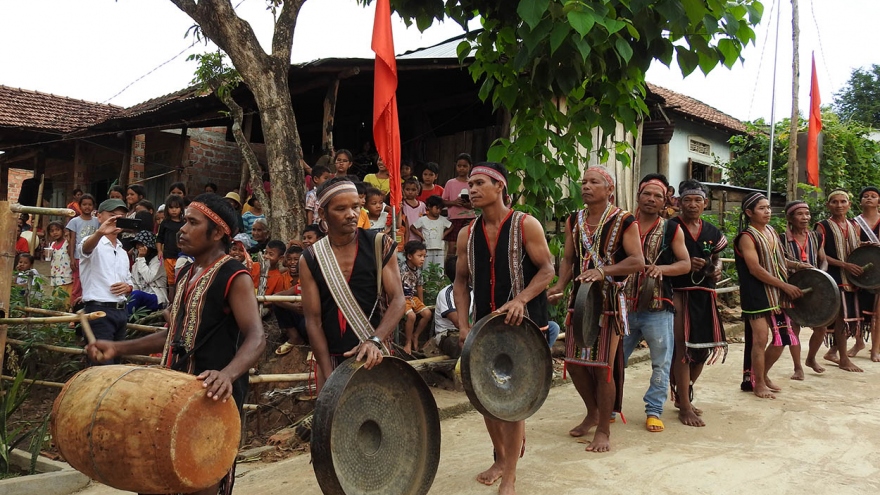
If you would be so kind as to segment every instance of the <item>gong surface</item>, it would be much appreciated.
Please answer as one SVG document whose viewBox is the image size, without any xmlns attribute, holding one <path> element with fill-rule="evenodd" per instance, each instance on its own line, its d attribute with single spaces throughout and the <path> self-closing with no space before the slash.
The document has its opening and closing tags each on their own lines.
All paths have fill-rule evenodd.
<svg viewBox="0 0 880 495">
<path fill-rule="evenodd" d="M 840 309 L 840 295 L 838 287 L 833 278 L 824 271 L 816 269 L 804 269 L 796 272 L 789 277 L 788 282 L 801 289 L 811 288 L 812 290 L 801 297 L 792 301 L 793 307 L 785 309 L 792 321 L 803 327 L 825 327 L 833 323 L 837 316 Z"/>
<path fill-rule="evenodd" d="M 602 314 L 602 301 L 601 282 L 582 282 L 579 288 L 575 299 L 572 317 L 572 328 L 574 343 L 580 348 L 589 348 L 593 346 L 598 338 L 600 327 L 600 318 Z"/>
<path fill-rule="evenodd" d="M 874 246 L 862 246 L 852 251 L 846 261 L 862 267 L 870 263 L 872 266 L 864 269 L 862 275 L 858 276 L 847 274 L 849 280 L 858 287 L 866 289 L 875 289 L 880 288 L 880 247 Z"/>
<path fill-rule="evenodd" d="M 311 449 L 316 477 L 324 494 L 423 495 L 430 489 L 438 467 L 440 452 L 440 426 L 438 410 L 433 395 L 417 371 L 401 359 L 386 356 L 380 364 L 368 370 L 352 358 L 342 363 L 329 377 L 317 399 L 313 422 Z"/>
<path fill-rule="evenodd" d="M 641 281 L 640 290 L 637 305 L 637 312 L 650 311 L 654 299 L 653 297 L 655 289 L 657 285 L 658 279 L 644 275 Z"/>
<path fill-rule="evenodd" d="M 508 325 L 504 323 L 505 314 L 490 314 L 477 322 L 472 328 L 462 349 L 461 360 L 462 383 L 470 401 L 479 412 L 486 416 L 503 421 L 519 421 L 528 418 L 539 409 L 547 397 L 552 380 L 552 359 L 547 341 L 540 329 L 529 319 L 524 317 L 521 325 Z"/>
</svg>

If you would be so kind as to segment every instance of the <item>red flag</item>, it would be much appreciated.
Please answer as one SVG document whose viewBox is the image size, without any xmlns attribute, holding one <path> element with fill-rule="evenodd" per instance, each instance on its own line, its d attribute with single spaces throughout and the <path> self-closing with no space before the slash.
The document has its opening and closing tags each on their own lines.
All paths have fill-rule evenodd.
<svg viewBox="0 0 880 495">
<path fill-rule="evenodd" d="M 373 135 L 377 150 L 388 170 L 390 177 L 390 200 L 394 209 L 398 208 L 402 199 L 400 169 L 401 151 L 396 91 L 398 83 L 396 62 L 393 41 L 389 0 L 377 0 L 371 48 L 376 53 L 374 82 Z"/>
<path fill-rule="evenodd" d="M 806 170 L 807 182 L 812 185 L 818 187 L 819 182 L 818 136 L 822 129 L 822 123 L 820 111 L 820 96 L 818 84 L 816 67 L 814 54 L 813 53 L 810 99 L 810 108 L 807 147 Z"/>
</svg>

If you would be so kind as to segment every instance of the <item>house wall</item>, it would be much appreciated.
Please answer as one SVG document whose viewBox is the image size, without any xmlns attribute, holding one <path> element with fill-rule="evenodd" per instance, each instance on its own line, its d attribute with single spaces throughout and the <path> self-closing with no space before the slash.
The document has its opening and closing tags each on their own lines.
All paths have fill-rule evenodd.
<svg viewBox="0 0 880 495">
<path fill-rule="evenodd" d="M 33 177 L 33 171 L 21 169 L 10 168 L 8 172 L 9 176 L 8 195 L 8 200 L 11 204 L 17 202 L 21 189 L 21 183 L 26 179 Z"/>
<path fill-rule="evenodd" d="M 713 165 L 716 156 L 722 164 L 729 162 L 730 154 L 730 147 L 727 141 L 731 136 L 729 132 L 716 129 L 675 116 L 675 130 L 669 148 L 669 183 L 678 189 L 678 184 L 688 178 L 688 159 L 707 165 Z M 692 136 L 710 145 L 710 156 L 689 151 L 689 140 Z M 642 166 L 643 174 L 646 169 L 644 160 Z M 656 164 L 656 157 L 653 162 Z"/>
<path fill-rule="evenodd" d="M 187 185 L 188 191 L 192 197 L 203 191 L 206 183 L 213 182 L 218 185 L 221 194 L 238 189 L 240 178 L 242 157 L 237 145 L 234 141 L 226 141 L 226 127 L 212 127 L 211 128 L 193 129 L 189 131 L 189 144 L 188 157 L 183 157 L 183 162 L 186 166 L 184 181 Z M 264 145 L 252 145 L 257 153 L 258 159 L 265 156 Z"/>
<path fill-rule="evenodd" d="M 640 172 L 642 177 L 650 173 L 658 173 L 657 149 L 657 145 L 651 145 L 649 146 L 643 146 L 641 151 Z"/>
</svg>

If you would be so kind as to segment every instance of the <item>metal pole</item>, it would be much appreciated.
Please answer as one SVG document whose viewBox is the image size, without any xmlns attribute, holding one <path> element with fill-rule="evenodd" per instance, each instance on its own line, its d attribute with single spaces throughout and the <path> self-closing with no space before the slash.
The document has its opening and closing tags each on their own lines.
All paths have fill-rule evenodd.
<svg viewBox="0 0 880 495">
<path fill-rule="evenodd" d="M 771 101 L 770 134 L 770 141 L 768 165 L 767 190 L 767 198 L 769 202 L 772 197 L 772 184 L 773 156 L 775 137 L 775 107 L 776 83 L 779 31 L 779 23 L 781 16 L 781 1 L 777 12 L 777 17 L 774 56 Z"/>
</svg>

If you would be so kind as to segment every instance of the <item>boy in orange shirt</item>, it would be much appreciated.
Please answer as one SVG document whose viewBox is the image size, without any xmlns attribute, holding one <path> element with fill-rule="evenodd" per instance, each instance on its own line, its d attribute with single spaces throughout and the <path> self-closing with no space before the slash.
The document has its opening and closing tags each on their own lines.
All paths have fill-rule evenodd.
<svg viewBox="0 0 880 495">
<path fill-rule="evenodd" d="M 287 334 L 288 340 L 275 351 L 277 355 L 283 355 L 289 353 L 293 346 L 308 343 L 303 314 L 302 302 L 277 302 L 272 306 L 280 329 Z M 301 295 L 301 287 L 299 281 L 299 261 L 303 251 L 302 247 L 298 245 L 290 245 L 285 254 L 285 264 L 287 268 L 283 275 L 287 285 L 286 289 L 278 293 L 278 295 Z"/>
</svg>

